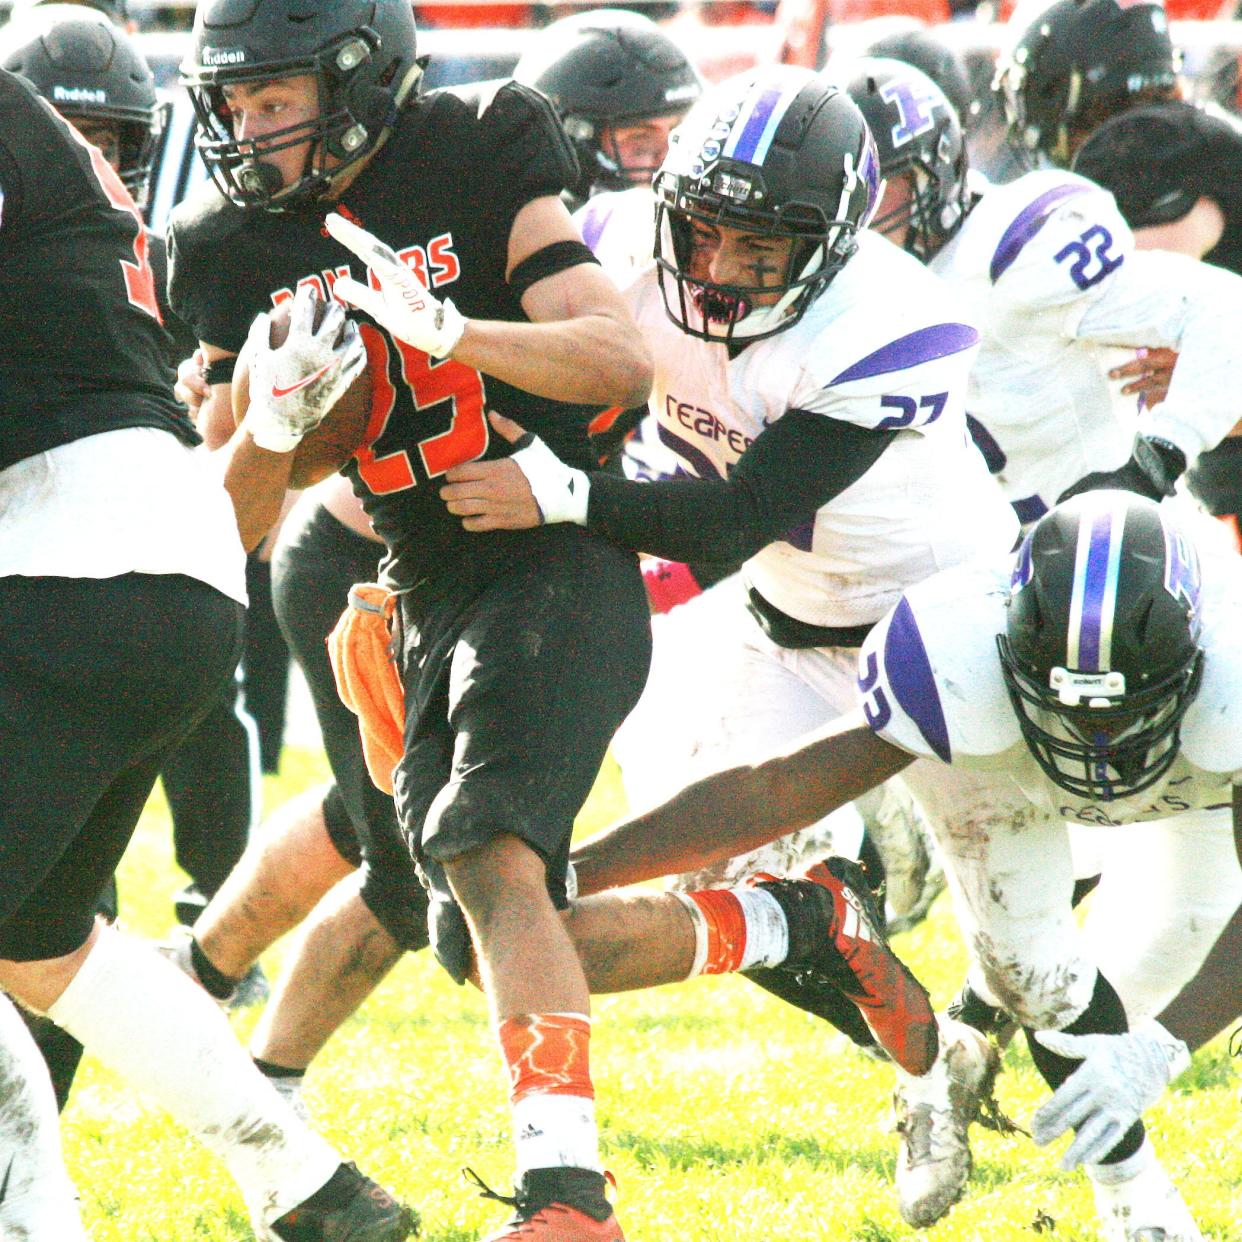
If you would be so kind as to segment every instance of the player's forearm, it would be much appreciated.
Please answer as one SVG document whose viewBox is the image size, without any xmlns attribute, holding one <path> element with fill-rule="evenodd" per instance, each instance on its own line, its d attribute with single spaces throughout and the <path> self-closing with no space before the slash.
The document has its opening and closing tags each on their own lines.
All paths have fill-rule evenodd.
<svg viewBox="0 0 1242 1242">
<path fill-rule="evenodd" d="M 687 787 L 660 807 L 608 829 L 579 846 L 572 854 L 580 891 L 584 894 L 686 871 L 701 869 L 757 848 L 815 822 L 873 788 L 911 763 L 913 757 L 879 738 L 864 725 L 858 713 L 840 719 L 756 764 L 736 767 L 706 777 Z"/>
<path fill-rule="evenodd" d="M 240 537 L 246 552 L 252 551 L 279 520 L 289 484 L 294 458 L 294 453 L 275 453 L 258 447 L 244 428 L 238 428 L 232 438 L 218 453 L 223 469 L 223 481 L 233 503 Z"/>
<path fill-rule="evenodd" d="M 765 790 L 763 769 L 749 766 L 727 770 L 690 785 L 660 807 L 609 828 L 577 847 L 571 855 L 581 896 L 673 874 L 702 869 L 759 846 L 783 834 L 785 818 Z"/>
<path fill-rule="evenodd" d="M 1184 1041 L 1192 1051 L 1202 1046 L 1242 1015 L 1242 905 L 1223 930 L 1197 973 L 1158 1017 L 1159 1022 L 1172 1034 Z"/>
<path fill-rule="evenodd" d="M 603 314 L 590 314 L 566 320 L 536 323 L 518 323 L 470 319 L 452 355 L 455 360 L 532 394 L 571 403 L 634 406 L 646 403 L 653 377 L 651 357 L 637 329 L 631 323 Z"/>
</svg>

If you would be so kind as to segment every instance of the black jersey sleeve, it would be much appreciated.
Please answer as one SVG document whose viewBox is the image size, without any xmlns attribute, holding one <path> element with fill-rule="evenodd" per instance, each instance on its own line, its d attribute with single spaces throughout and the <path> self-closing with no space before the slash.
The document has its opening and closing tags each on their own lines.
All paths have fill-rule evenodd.
<svg viewBox="0 0 1242 1242">
<path fill-rule="evenodd" d="M 743 454 L 728 479 L 680 479 L 643 483 L 601 474 L 592 474 L 587 526 L 629 548 L 680 561 L 703 559 L 742 561 L 812 517 L 813 513 L 864 475 L 896 435 L 896 431 L 876 431 L 804 411 L 791 410 L 765 430 Z"/>
<path fill-rule="evenodd" d="M 169 219 L 167 238 L 167 301 L 170 308 L 195 339 L 235 353 L 241 349 L 254 316 L 254 293 L 247 287 L 262 274 L 253 272 L 249 281 L 243 282 L 226 265 L 231 246 L 237 246 L 233 236 L 242 229 L 243 213 L 220 194 L 210 182 L 176 207 Z"/>
<path fill-rule="evenodd" d="M 536 198 L 559 194 L 578 179 L 578 163 L 574 150 L 552 105 L 541 93 L 509 80 L 496 89 L 489 102 L 483 100 L 480 121 L 494 172 L 498 196 L 508 202 L 513 210 Z"/>
</svg>

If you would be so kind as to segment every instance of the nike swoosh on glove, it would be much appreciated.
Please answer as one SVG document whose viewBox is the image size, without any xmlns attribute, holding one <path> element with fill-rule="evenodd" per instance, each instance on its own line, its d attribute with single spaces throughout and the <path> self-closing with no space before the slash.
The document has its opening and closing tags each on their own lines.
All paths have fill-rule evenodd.
<svg viewBox="0 0 1242 1242">
<path fill-rule="evenodd" d="M 338 303 L 329 303 L 317 329 L 313 323 L 319 300 L 309 286 L 297 292 L 292 304 L 288 336 L 276 349 L 270 345 L 271 322 L 268 313 L 259 314 L 253 323 L 244 349 L 250 372 L 250 404 L 243 423 L 256 445 L 271 452 L 284 453 L 294 450 L 306 434 L 316 428 L 368 362 L 365 347 L 358 329 Z"/>
</svg>

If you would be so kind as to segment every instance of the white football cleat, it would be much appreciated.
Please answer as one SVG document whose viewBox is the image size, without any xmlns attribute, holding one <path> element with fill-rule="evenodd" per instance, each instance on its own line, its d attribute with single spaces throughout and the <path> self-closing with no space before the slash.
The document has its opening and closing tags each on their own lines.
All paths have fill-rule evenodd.
<svg viewBox="0 0 1242 1242">
<path fill-rule="evenodd" d="M 938 1019 L 942 1047 L 932 1070 L 918 1078 L 899 1072 L 894 1101 L 901 1144 L 895 1173 L 899 1207 L 903 1219 L 914 1228 L 927 1228 L 939 1220 L 962 1195 L 973 1166 L 968 1137 L 969 1126 L 978 1117 L 983 1101 L 989 1098 L 999 1065 L 999 1053 L 986 1037 L 966 1024 L 943 1016 Z"/>
<path fill-rule="evenodd" d="M 1093 1165 L 1089 1170 L 1103 1242 L 1203 1242 L 1203 1236 L 1176 1187 L 1154 1154 L 1148 1141 L 1144 1147 L 1150 1157 L 1137 1175 L 1125 1181 L 1110 1183 L 1097 1180 L 1102 1170 L 1106 1173 L 1108 1166 Z"/>
</svg>

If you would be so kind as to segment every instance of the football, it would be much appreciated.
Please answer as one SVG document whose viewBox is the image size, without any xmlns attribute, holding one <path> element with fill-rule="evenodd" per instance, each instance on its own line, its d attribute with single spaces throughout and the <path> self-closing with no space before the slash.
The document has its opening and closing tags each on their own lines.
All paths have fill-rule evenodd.
<svg viewBox="0 0 1242 1242">
<path fill-rule="evenodd" d="M 318 426 L 306 435 L 295 450 L 290 486 L 296 489 L 307 488 L 338 471 L 363 443 L 370 416 L 372 392 L 369 371 L 364 368 Z M 249 370 L 244 350 L 235 369 L 232 388 L 234 425 L 240 424 L 249 406 Z M 272 348 L 280 347 L 288 335 L 292 301 L 285 301 L 276 306 L 269 315 L 271 325 L 269 340 Z M 315 327 L 319 326 L 328 303 L 315 299 Z"/>
</svg>

